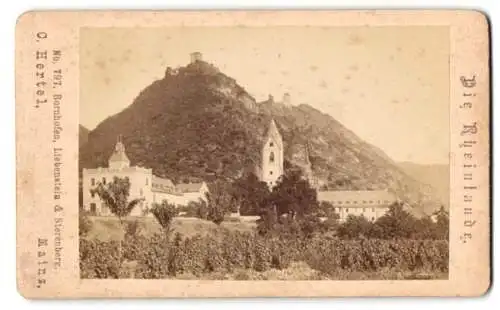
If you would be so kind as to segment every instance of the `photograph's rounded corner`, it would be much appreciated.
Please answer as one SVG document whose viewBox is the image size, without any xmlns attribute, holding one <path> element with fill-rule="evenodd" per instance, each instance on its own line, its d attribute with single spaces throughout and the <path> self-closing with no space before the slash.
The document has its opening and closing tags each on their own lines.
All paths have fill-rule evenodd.
<svg viewBox="0 0 500 310">
<path fill-rule="evenodd" d="M 473 21 L 475 23 L 477 23 L 483 26 L 489 34 L 491 28 L 490 26 L 491 22 L 490 17 L 487 11 L 483 9 L 479 8 L 475 9 L 468 10 L 467 13 Z"/>
<path fill-rule="evenodd" d="M 17 294 L 27 302 L 30 302 L 37 299 L 37 296 L 33 294 L 32 290 L 28 289 L 28 287 L 24 285 L 23 286 L 22 279 L 18 276 L 17 275 L 16 282 L 16 288 Z"/>
<path fill-rule="evenodd" d="M 16 19 L 15 26 L 16 31 L 18 31 L 21 26 L 26 22 L 32 20 L 37 13 L 39 13 L 41 12 L 36 10 L 30 9 L 32 10 L 26 10 L 22 12 L 18 15 Z"/>
<path fill-rule="evenodd" d="M 471 292 L 470 296 L 476 298 L 485 298 L 489 295 L 490 295 L 493 289 L 493 281 L 491 277 L 488 277 L 484 282 L 478 283 L 481 285 L 479 285 Z"/>
</svg>

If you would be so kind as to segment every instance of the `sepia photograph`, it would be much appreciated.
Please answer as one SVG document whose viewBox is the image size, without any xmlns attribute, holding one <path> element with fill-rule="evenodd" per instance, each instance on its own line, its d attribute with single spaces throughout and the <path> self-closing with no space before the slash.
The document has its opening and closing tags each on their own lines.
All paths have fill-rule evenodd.
<svg viewBox="0 0 500 310">
<path fill-rule="evenodd" d="M 491 229 L 489 27 L 485 14 L 468 10 L 193 11 L 76 11 L 34 11 L 23 14 L 16 25 L 16 269 L 19 293 L 27 299 L 108 298 L 252 298 L 271 297 L 480 296 L 488 293 L 491 283 Z"/>
<path fill-rule="evenodd" d="M 79 31 L 78 235 L 80 279 L 263 280 L 445 280 L 449 279 L 450 139 L 450 36 L 448 26 L 369 26 L 157 27 L 82 27 Z"/>
</svg>

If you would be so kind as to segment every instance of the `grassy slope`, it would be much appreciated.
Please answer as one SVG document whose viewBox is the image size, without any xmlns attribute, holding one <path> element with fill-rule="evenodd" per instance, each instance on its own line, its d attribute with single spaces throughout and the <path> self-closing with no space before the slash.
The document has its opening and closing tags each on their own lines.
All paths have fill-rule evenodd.
<svg viewBox="0 0 500 310">
<path fill-rule="evenodd" d="M 204 234 L 217 232 L 219 230 L 226 229 L 244 231 L 250 231 L 256 226 L 254 222 L 243 221 L 239 222 L 233 221 L 227 221 L 222 223 L 219 227 L 212 222 L 194 218 L 185 218 L 179 217 L 174 219 L 172 228 L 174 229 L 174 232 L 178 232 L 186 236 L 192 236 L 199 233 Z M 120 227 L 118 219 L 115 217 L 89 217 L 93 223 L 93 226 L 87 238 L 92 239 L 98 239 L 102 241 L 115 240 L 119 240 L 123 235 L 123 231 Z M 161 227 L 154 217 L 128 217 L 126 221 L 133 221 L 137 219 L 140 223 L 141 229 L 141 233 L 147 236 L 160 232 Z"/>
</svg>

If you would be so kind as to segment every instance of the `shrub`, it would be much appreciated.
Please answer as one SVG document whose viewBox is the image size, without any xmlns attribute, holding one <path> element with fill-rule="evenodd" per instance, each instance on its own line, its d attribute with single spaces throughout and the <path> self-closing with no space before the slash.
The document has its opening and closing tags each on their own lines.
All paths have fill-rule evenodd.
<svg viewBox="0 0 500 310">
<path fill-rule="evenodd" d="M 120 268 L 121 264 L 119 252 L 119 242 L 114 241 L 104 242 L 97 240 L 90 240 L 80 239 L 80 257 L 79 261 L 80 265 L 81 278 L 91 279 L 98 278 L 120 278 Z"/>
<path fill-rule="evenodd" d="M 169 252 L 170 244 L 164 235 L 155 234 L 151 239 L 147 241 L 147 245 L 139 257 L 139 260 L 136 272 L 136 277 L 146 279 L 156 279 L 167 278 L 169 275 Z"/>
<path fill-rule="evenodd" d="M 136 220 L 127 222 L 125 228 L 125 237 L 134 237 L 138 236 L 141 232 L 142 229 L 140 225 L 140 222 L 136 219 Z"/>
<path fill-rule="evenodd" d="M 230 194 L 230 185 L 227 183 L 219 181 L 210 184 L 210 191 L 206 193 L 206 218 L 211 221 L 217 225 L 220 225 L 224 220 L 226 214 L 230 213 L 231 210 L 232 198 Z"/>
<path fill-rule="evenodd" d="M 174 204 L 170 204 L 164 199 L 161 204 L 154 203 L 151 212 L 162 227 L 165 233 L 168 234 L 170 231 L 171 224 L 174 218 L 178 213 Z"/>
<path fill-rule="evenodd" d="M 79 235 L 80 237 L 84 237 L 88 235 L 88 234 L 92 229 L 93 224 L 92 222 L 84 211 L 80 210 L 79 215 Z"/>
</svg>

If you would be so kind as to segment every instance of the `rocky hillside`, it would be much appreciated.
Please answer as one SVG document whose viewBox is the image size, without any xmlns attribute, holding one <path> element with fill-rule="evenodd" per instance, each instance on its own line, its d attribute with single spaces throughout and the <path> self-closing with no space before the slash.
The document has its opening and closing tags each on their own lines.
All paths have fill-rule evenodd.
<svg viewBox="0 0 500 310">
<path fill-rule="evenodd" d="M 427 165 L 417 164 L 410 162 L 402 162 L 398 164 L 406 173 L 422 183 L 427 184 L 433 187 L 436 191 L 437 197 L 442 201 L 445 206 L 449 206 L 449 197 L 450 169 L 449 165 L 439 164 L 435 164 Z"/>
<path fill-rule="evenodd" d="M 271 99 L 259 103 L 233 79 L 220 72 L 217 68 L 203 61 L 198 61 L 177 69 L 167 68 L 163 79 L 155 81 L 144 89 L 128 107 L 121 112 L 104 120 L 88 136 L 88 142 L 80 148 L 80 166 L 88 168 L 106 165 L 117 138 L 121 134 L 132 164 L 152 167 L 155 174 L 179 181 L 186 181 L 187 177 L 207 180 L 236 178 L 245 170 L 253 170 L 260 160 L 259 154 L 262 141 L 271 117 L 275 119 L 284 139 L 286 164 L 303 167 L 306 163 L 306 143 L 309 143 L 309 158 L 314 173 L 323 184 L 330 189 L 388 189 L 412 204 L 416 215 L 430 212 L 440 205 L 432 187 L 413 179 L 379 149 L 366 143 L 330 116 L 322 113 L 308 105 L 291 106 Z"/>
</svg>

